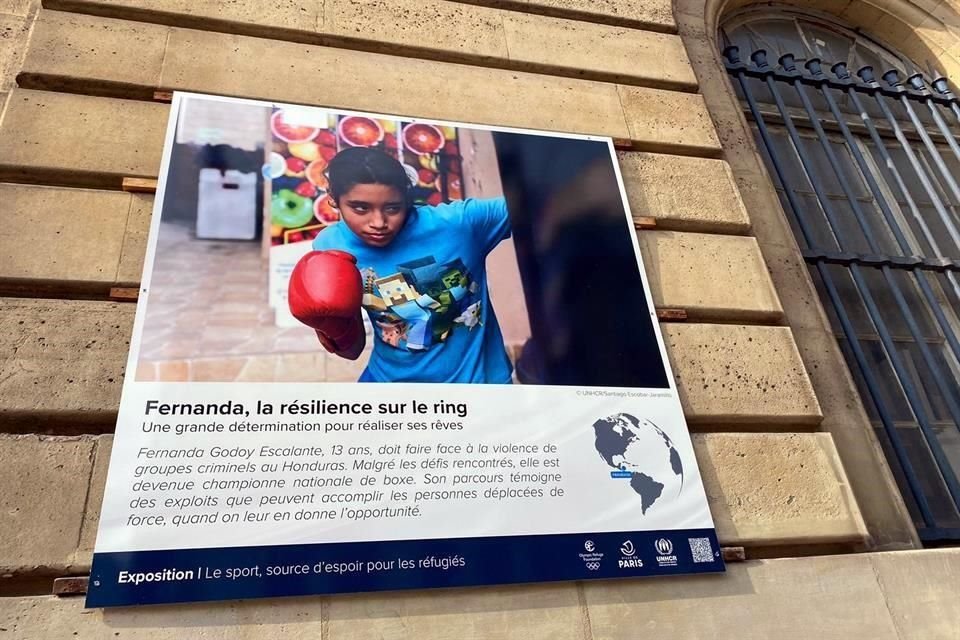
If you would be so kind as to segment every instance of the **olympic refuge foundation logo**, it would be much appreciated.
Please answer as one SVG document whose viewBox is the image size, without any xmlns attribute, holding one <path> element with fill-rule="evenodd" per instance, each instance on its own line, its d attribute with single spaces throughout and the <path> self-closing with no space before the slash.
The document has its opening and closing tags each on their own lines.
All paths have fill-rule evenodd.
<svg viewBox="0 0 960 640">
<path fill-rule="evenodd" d="M 584 546 L 585 553 L 580 553 L 579 556 L 584 563 L 587 569 L 591 571 L 595 571 L 599 570 L 604 553 L 596 551 L 596 546 L 593 541 L 588 539 L 584 543 L 583 548 Z"/>
</svg>

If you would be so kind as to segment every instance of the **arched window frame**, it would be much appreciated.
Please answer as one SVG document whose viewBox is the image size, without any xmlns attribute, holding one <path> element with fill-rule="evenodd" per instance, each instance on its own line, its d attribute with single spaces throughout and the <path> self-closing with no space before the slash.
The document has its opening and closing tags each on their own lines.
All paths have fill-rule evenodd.
<svg viewBox="0 0 960 640">
<path fill-rule="evenodd" d="M 892 164 L 899 175 L 924 174 L 932 184 L 930 200 L 941 200 L 941 217 L 960 227 L 960 190 L 949 186 L 952 173 L 960 183 L 960 153 L 956 143 L 960 110 L 941 99 L 916 99 L 921 124 L 912 131 L 900 112 L 886 122 L 862 102 L 874 100 L 869 89 L 846 105 L 817 98 L 818 91 L 846 94 L 845 86 L 822 83 L 802 63 L 823 54 L 827 43 L 810 38 L 804 31 L 826 30 L 851 42 L 845 62 L 855 61 L 855 52 L 900 71 L 900 78 L 919 67 L 881 42 L 824 15 L 793 8 L 773 11 L 766 9 L 734 12 L 720 26 L 720 41 L 730 45 L 732 32 L 762 23 L 792 23 L 797 31 L 796 66 L 788 59 L 777 70 L 772 55 L 767 68 L 736 62 L 728 54 L 728 66 L 775 184 L 867 408 L 922 538 L 929 540 L 960 540 L 960 367 L 960 320 L 960 274 L 947 267 L 940 275 L 915 260 L 960 261 L 960 242 L 954 242 L 945 250 L 923 226 L 927 212 L 918 210 L 916 195 L 915 179 L 894 184 Z M 935 151 L 920 149 L 910 168 L 895 147 L 925 145 L 924 134 L 929 137 Z M 945 127 L 919 109 L 932 104 L 945 118 Z M 937 157 L 951 165 L 938 178 Z M 899 99 L 893 89 L 882 101 Z M 765 35 L 753 32 L 761 45 Z"/>
</svg>

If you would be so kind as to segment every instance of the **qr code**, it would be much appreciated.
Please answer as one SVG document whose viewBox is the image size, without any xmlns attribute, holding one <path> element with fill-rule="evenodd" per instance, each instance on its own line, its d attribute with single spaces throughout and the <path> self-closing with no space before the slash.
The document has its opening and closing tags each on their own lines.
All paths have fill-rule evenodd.
<svg viewBox="0 0 960 640">
<path fill-rule="evenodd" d="M 688 540 L 694 563 L 702 563 L 713 562 L 715 558 L 710 539 L 708 538 L 689 538 Z"/>
</svg>

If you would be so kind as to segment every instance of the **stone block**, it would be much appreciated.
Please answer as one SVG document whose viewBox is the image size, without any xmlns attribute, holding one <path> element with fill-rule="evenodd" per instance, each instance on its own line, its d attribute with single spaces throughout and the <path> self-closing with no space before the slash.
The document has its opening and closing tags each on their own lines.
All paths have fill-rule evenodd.
<svg viewBox="0 0 960 640">
<path fill-rule="evenodd" d="M 325 4 L 321 33 L 352 39 L 370 41 L 385 45 L 425 47 L 440 58 L 446 55 L 466 55 L 507 60 L 508 56 L 502 16 L 504 12 L 498 9 L 441 0 L 328 0 Z"/>
<path fill-rule="evenodd" d="M 53 415 L 61 419 L 111 421 L 117 410 L 135 306 L 130 304 L 59 300 L 6 298 L 0 305 L 0 326 L 12 328 L 0 334 L 0 418 L 47 417 Z"/>
<path fill-rule="evenodd" d="M 633 84 L 668 86 L 690 90 L 696 88 L 697 82 L 680 37 L 627 28 L 504 11 L 502 18 L 511 62 L 551 67 L 586 76 L 594 74 Z"/>
<path fill-rule="evenodd" d="M 792 434 L 771 434 L 718 433 L 693 435 L 693 439 L 701 473 L 720 541 L 726 545 L 752 547 L 767 545 L 789 545 L 841 543 L 864 543 L 867 538 L 866 529 L 830 436 L 824 433 Z"/>
<path fill-rule="evenodd" d="M 23 64 L 23 73 L 55 71 L 59 76 L 152 86 L 156 86 L 159 82 L 169 27 L 52 11 L 42 11 L 35 24 L 30 46 Z"/>
<path fill-rule="evenodd" d="M 960 551 L 954 548 L 875 554 L 869 556 L 876 571 L 878 581 L 887 599 L 887 605 L 900 638 L 913 638 L 927 640 L 955 640 L 960 637 L 960 602 L 956 597 L 955 585 L 960 584 Z M 953 589 L 945 589 L 943 585 L 953 585 Z"/>
<path fill-rule="evenodd" d="M 726 162 L 722 160 L 637 152 L 619 152 L 618 157 L 632 214 L 636 216 L 651 216 L 657 218 L 657 226 L 669 229 L 744 234 L 750 231 L 750 221 L 733 179 L 732 173 Z"/>
<path fill-rule="evenodd" d="M 647 146 L 715 150 L 717 139 L 698 95 L 638 87 L 622 87 L 622 99 L 628 106 L 631 128 L 626 124 L 617 85 L 599 82 L 345 50 L 237 35 L 171 28 L 159 86 L 171 89 L 191 90 L 443 119 L 598 134 L 622 138 L 632 135 Z M 79 38 L 60 31 L 84 29 L 90 47 L 79 52 L 71 64 L 77 80 L 133 82 L 131 75 L 113 74 L 114 65 L 101 64 L 118 45 L 114 40 L 125 37 L 124 46 L 131 46 L 140 23 L 124 22 L 124 30 L 115 30 L 115 38 L 98 40 L 94 35 L 113 23 L 109 18 L 46 16 L 47 38 Z M 48 58 L 38 55 L 31 63 L 31 73 L 61 75 L 63 71 Z M 303 79 L 320 71 L 324 72 L 324 86 L 337 88 L 325 93 Z M 158 87 L 152 70 L 144 68 L 135 83 L 150 87 Z M 153 33 L 157 25 L 143 25 L 145 30 Z"/>
<path fill-rule="evenodd" d="M 91 470 L 94 443 L 91 438 L 75 438 L 0 435 L 0 472 L 4 489 L 0 493 L 0 541 L 0 574 L 34 572 L 47 573 L 72 570 L 80 532 Z"/>
<path fill-rule="evenodd" d="M 878 439 L 872 428 L 857 428 L 857 425 L 869 425 L 863 403 L 838 346 L 836 336 L 828 330 L 816 330 L 794 329 L 794 336 L 825 416 L 821 429 L 830 432 L 846 469 L 850 470 L 849 481 L 859 507 L 870 528 L 873 550 L 904 549 L 903 541 L 916 538 L 912 522 Z"/>
<path fill-rule="evenodd" d="M 693 441 L 708 500 L 721 544 L 753 547 L 770 545 L 862 542 L 866 535 L 856 504 L 850 496 L 845 477 L 828 434 L 750 434 L 716 433 L 693 435 Z M 96 439 L 96 451 L 80 545 L 79 564 L 88 566 L 95 539 L 103 493 L 112 436 L 102 436 Z"/>
<path fill-rule="evenodd" d="M 13 597 L 0 599 L 0 618 L 10 640 L 26 640 L 64 638 L 75 638 L 79 640 L 97 640 L 117 637 L 127 640 L 182 640 L 186 639 L 221 640 L 260 640 L 264 638 L 281 637 L 302 640 L 320 638 L 322 622 L 321 617 L 322 600 L 317 598 L 293 598 L 273 600 L 219 602 L 188 605 L 136 607 L 102 610 L 85 610 L 83 598 L 61 598 L 50 597 Z"/>
<path fill-rule="evenodd" d="M 210 26 L 213 22 L 219 27 L 229 25 L 233 31 L 254 25 L 260 33 L 314 31 L 320 18 L 322 2 L 314 0 L 282 0 L 278 2 L 266 3 L 255 0 L 236 0 L 229 2 L 198 2 L 191 0 L 48 0 L 45 6 L 50 9 L 81 10 L 100 15 L 134 20 L 143 19 L 181 26 L 197 27 Z"/>
<path fill-rule="evenodd" d="M 117 407 L 135 306 L 128 304 L 57 300 L 30 300 L 6 299 L 0 310 L 0 323 L 21 329 L 0 337 L 0 362 L 0 395 L 5 399 L 0 414 L 49 413 L 74 418 L 112 419 Z M 823 418 L 789 329 L 776 327 L 699 324 L 663 324 L 665 338 L 685 413 L 692 424 L 728 424 L 785 428 L 816 425 Z M 328 370 L 327 375 L 340 379 L 341 373 Z"/>
<path fill-rule="evenodd" d="M 563 130 L 620 137 L 628 135 L 615 85 L 595 82 L 354 51 L 187 30 L 174 29 L 170 40 L 161 84 L 172 88 L 212 92 L 368 111 L 489 124 Z M 324 83 L 319 87 L 302 79 L 323 71 Z M 269 77 L 264 77 L 263 69 L 270 69 Z M 323 91 L 326 86 L 336 90 Z"/>
<path fill-rule="evenodd" d="M 584 583 L 583 587 L 590 617 L 593 640 L 629 640 L 650 635 L 662 640 L 735 637 L 741 640 L 789 640 L 867 638 L 878 640 L 899 640 L 867 555 L 852 555 L 755 561 L 728 565 L 726 574 L 632 581 L 624 580 Z"/>
<path fill-rule="evenodd" d="M 684 149 L 687 153 L 720 154 L 721 146 L 703 99 L 699 94 L 672 92 L 619 85 L 618 89 L 631 139 L 642 142 L 649 148 L 666 151 Z"/>
<path fill-rule="evenodd" d="M 0 0 L 0 14 L 8 14 L 13 16 L 24 17 L 28 16 L 35 5 L 39 4 L 38 0 Z"/>
<path fill-rule="evenodd" d="M 803 329 L 822 330 L 828 327 L 829 322 L 811 278 L 810 268 L 804 261 L 796 245 L 786 246 L 769 243 L 762 243 L 762 251 L 772 280 L 776 289 L 780 294 L 783 306 L 792 327 L 795 331 Z"/>
<path fill-rule="evenodd" d="M 103 435 L 91 439 L 93 446 L 93 461 L 82 525 L 79 540 L 77 556 L 77 565 L 89 567 L 95 545 L 106 480 L 113 440 L 113 435 Z"/>
<path fill-rule="evenodd" d="M 439 590 L 428 592 L 403 592 L 329 598 L 324 605 L 329 624 L 324 638 L 330 640 L 372 638 L 394 639 L 455 637 L 467 640 L 494 640 L 502 638 L 525 638 L 563 639 L 586 638 L 585 619 L 578 602 L 577 587 L 572 583 L 540 585 Z"/>
<path fill-rule="evenodd" d="M 140 282 L 142 273 L 154 203 L 153 195 L 139 194 L 131 194 L 130 205 L 120 258 L 117 270 L 116 278 L 117 284 L 134 284 Z"/>
<path fill-rule="evenodd" d="M 13 86 L 15 77 L 19 69 L 21 59 L 27 44 L 29 29 L 29 19 L 25 16 L 10 14 L 0 10 L 0 90 L 5 90 Z"/>
<path fill-rule="evenodd" d="M 655 306 L 686 309 L 689 319 L 698 320 L 708 319 L 752 321 L 777 321 L 783 318 L 783 312 L 755 238 L 747 237 L 665 231 L 637 231 L 638 238 Z"/>
<path fill-rule="evenodd" d="M 745 640 L 788 640 L 866 638 L 881 640 L 941 640 L 957 638 L 955 585 L 960 551 L 953 549 L 764 560 L 730 564 L 726 574 L 631 580 L 588 581 L 581 583 L 582 599 L 577 598 L 574 584 L 422 591 L 321 598 L 317 597 L 84 611 L 82 598 L 10 597 L 0 599 L 0 618 L 11 640 L 70 637 L 101 638 L 117 635 L 134 640 L 161 640 L 200 637 L 210 640 L 242 640 L 274 636 L 301 638 L 323 638 L 363 637 L 440 639 L 445 638 L 553 637 L 604 640 L 630 639 L 651 634 L 664 640 L 686 640 L 690 638 L 724 638 L 732 633 Z"/>
<path fill-rule="evenodd" d="M 120 261 L 131 198 L 128 193 L 7 184 L 0 184 L 0 199 L 4 204 L 7 221 L 0 229 L 0 277 L 81 282 L 114 283 Z"/>
<path fill-rule="evenodd" d="M 652 26 L 662 31 L 656 23 L 647 25 L 631 16 L 615 21 L 634 28 L 614 27 L 590 21 L 560 19 L 469 3 L 440 0 L 329 0 L 325 2 L 292 2 L 267 4 L 246 0 L 230 3 L 223 7 L 184 0 L 52 0 L 50 8 L 79 9 L 96 15 L 147 21 L 185 27 L 322 44 L 343 45 L 364 50 L 401 52 L 411 49 L 435 59 L 460 60 L 497 60 L 499 66 L 529 65 L 579 77 L 599 74 L 607 78 L 618 76 L 631 83 L 696 87 L 696 81 L 679 38 L 645 31 L 635 27 Z M 574 16 L 590 19 L 589 7 L 581 6 Z"/>
<path fill-rule="evenodd" d="M 661 325 L 682 403 L 689 422 L 699 424 L 733 424 L 741 426 L 788 427 L 817 425 L 822 419 L 822 413 L 790 330 L 785 327 L 744 326 L 720 324 L 675 323 Z"/>
<path fill-rule="evenodd" d="M 107 174 L 117 180 L 125 176 L 157 176 L 169 106 L 154 103 L 20 89 L 15 89 L 10 96 L 0 133 L 0 166 L 28 172 L 41 170 L 47 173 Z"/>
<path fill-rule="evenodd" d="M 663 31 L 676 32 L 676 25 L 670 0 L 524 0 L 526 4 L 537 10 L 560 12 L 585 19 L 590 19 L 598 22 L 609 21 L 634 24 Z"/>
</svg>

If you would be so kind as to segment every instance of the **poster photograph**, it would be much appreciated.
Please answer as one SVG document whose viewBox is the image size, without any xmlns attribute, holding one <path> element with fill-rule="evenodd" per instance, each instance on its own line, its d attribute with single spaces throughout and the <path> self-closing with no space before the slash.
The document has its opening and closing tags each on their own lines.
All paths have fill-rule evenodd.
<svg viewBox="0 0 960 640">
<path fill-rule="evenodd" d="M 149 241 L 87 598 L 90 607 L 568 580 L 626 578 L 724 570 L 718 542 L 650 294 L 612 142 L 602 138 L 178 93 L 173 98 Z"/>
</svg>

